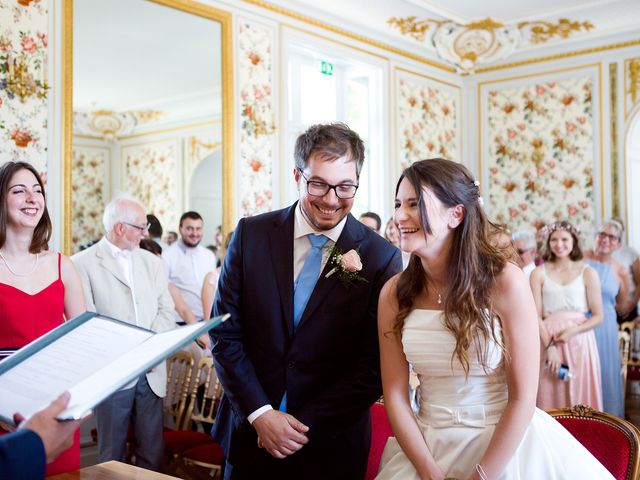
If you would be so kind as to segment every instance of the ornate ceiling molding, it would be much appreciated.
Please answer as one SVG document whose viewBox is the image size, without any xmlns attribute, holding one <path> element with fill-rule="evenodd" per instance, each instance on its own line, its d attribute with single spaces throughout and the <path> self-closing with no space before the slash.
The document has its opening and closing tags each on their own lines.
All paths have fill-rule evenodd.
<svg viewBox="0 0 640 480">
<path fill-rule="evenodd" d="M 166 115 L 164 112 L 155 110 L 148 110 L 117 112 L 109 110 L 97 110 L 88 112 L 73 112 L 73 129 L 74 135 L 82 135 L 101 138 L 106 141 L 115 141 L 124 136 L 132 134 L 134 130 L 137 126 L 153 122 L 162 118 Z"/>
<path fill-rule="evenodd" d="M 516 25 L 506 25 L 490 18 L 466 24 L 460 24 L 450 20 L 441 20 L 429 19 L 419 20 L 414 16 L 403 18 L 392 18 L 387 21 L 390 26 L 399 29 L 402 34 L 411 37 L 420 42 L 429 41 L 442 59 L 455 66 L 459 73 L 473 73 L 479 65 L 486 64 L 505 59 L 511 55 L 517 47 L 528 44 L 537 44 L 544 43 L 555 37 L 565 39 L 577 32 L 590 30 L 595 27 L 588 21 L 582 22 L 560 19 L 555 23 L 544 21 L 521 22 Z"/>
</svg>

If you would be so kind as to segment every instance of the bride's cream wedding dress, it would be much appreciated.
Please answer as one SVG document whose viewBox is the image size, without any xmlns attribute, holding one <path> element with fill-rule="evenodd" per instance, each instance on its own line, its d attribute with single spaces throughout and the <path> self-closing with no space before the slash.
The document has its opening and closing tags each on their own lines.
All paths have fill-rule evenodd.
<svg viewBox="0 0 640 480">
<path fill-rule="evenodd" d="M 455 347 L 455 338 L 441 325 L 441 311 L 416 309 L 405 320 L 402 337 L 403 348 L 408 361 L 412 364 L 420 379 L 420 410 L 416 417 L 428 447 L 445 476 L 465 480 L 473 474 L 488 446 L 496 426 L 507 404 L 508 392 L 501 349 L 493 342 L 488 349 L 487 370 L 479 363 L 475 349 L 470 350 L 470 371 L 467 379 L 457 358 L 452 361 L 452 353 Z M 518 448 L 498 478 L 506 480 L 528 479 L 532 480 L 607 479 L 614 478 L 583 446 L 554 419 L 541 410 L 536 409 Z M 380 471 L 376 479 L 420 480 L 415 469 L 394 438 L 390 438 L 383 453 Z"/>
</svg>

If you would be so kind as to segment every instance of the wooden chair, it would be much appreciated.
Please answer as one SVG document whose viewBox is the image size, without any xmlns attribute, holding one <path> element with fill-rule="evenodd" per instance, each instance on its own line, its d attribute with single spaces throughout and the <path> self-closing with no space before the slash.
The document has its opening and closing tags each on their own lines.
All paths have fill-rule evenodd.
<svg viewBox="0 0 640 480">
<path fill-rule="evenodd" d="M 587 406 L 578 405 L 570 408 L 554 409 L 547 412 L 563 425 L 574 437 L 602 463 L 617 480 L 636 480 L 640 474 L 640 430 L 628 421 L 606 413 L 597 411 Z"/>
<path fill-rule="evenodd" d="M 618 337 L 620 353 L 621 371 L 623 390 L 621 391 L 626 392 L 626 387 L 628 371 L 628 366 L 630 358 L 630 335 L 627 331 L 619 330 L 618 333 Z"/>
<path fill-rule="evenodd" d="M 220 475 L 222 466 L 225 460 L 223 451 L 218 444 L 214 442 L 209 433 L 210 429 L 214 422 L 220 400 L 222 396 L 223 390 L 210 357 L 200 359 L 195 379 L 204 378 L 204 383 L 195 382 L 191 390 L 190 400 L 185 418 L 188 424 L 184 425 L 190 429 L 191 438 L 195 441 L 201 439 L 201 443 L 184 451 L 181 455 L 184 467 L 188 469 L 193 467 L 206 469 L 208 478 L 215 478 Z"/>
<path fill-rule="evenodd" d="M 184 421 L 184 417 L 194 363 L 193 357 L 185 351 L 178 351 L 167 359 L 167 382 L 166 395 L 163 401 L 163 414 L 165 423 L 170 429 L 178 430 Z"/>
<path fill-rule="evenodd" d="M 181 434 L 180 430 L 184 422 L 194 365 L 194 359 L 190 354 L 184 351 L 178 351 L 167 359 L 167 382 L 166 395 L 163 401 L 163 415 L 165 427 L 163 433 L 163 438 L 165 449 L 165 457 L 163 470 L 175 474 L 178 456 L 181 450 Z"/>
<path fill-rule="evenodd" d="M 627 391 L 626 387 L 628 382 L 636 382 L 640 381 L 640 358 L 635 357 L 631 347 L 631 342 L 633 339 L 634 330 L 636 329 L 636 325 L 634 321 L 627 321 L 619 325 L 619 332 L 624 332 L 628 333 L 630 341 L 629 344 L 629 352 L 627 358 L 626 376 L 623 377 L 623 384 L 625 395 Z M 621 349 L 622 351 L 622 344 Z"/>
</svg>

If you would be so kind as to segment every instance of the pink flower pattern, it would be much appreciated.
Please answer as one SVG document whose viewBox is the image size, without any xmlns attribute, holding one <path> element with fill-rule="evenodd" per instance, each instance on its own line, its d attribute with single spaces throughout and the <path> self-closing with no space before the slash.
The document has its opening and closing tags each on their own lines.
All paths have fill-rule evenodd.
<svg viewBox="0 0 640 480">
<path fill-rule="evenodd" d="M 240 161 L 239 174 L 242 178 L 241 187 L 241 216 L 250 216 L 272 210 L 273 154 L 276 131 L 273 92 L 272 56 L 274 32 L 272 28 L 257 23 L 240 20 L 238 30 L 239 53 L 237 57 L 239 77 L 241 108 L 241 121 L 239 149 L 240 153 Z"/>
<path fill-rule="evenodd" d="M 178 169 L 175 140 L 166 140 L 146 144 L 140 147 L 124 147 L 122 151 L 124 160 L 127 191 L 144 205 L 148 212 L 157 216 L 162 225 L 177 225 L 181 214 L 178 210 L 181 204 L 178 197 L 178 187 L 176 182 Z"/>
<path fill-rule="evenodd" d="M 72 150 L 72 231 L 72 252 L 77 252 L 80 246 L 101 238 L 103 234 L 102 217 L 105 205 L 105 193 L 108 187 L 105 181 L 107 177 L 107 166 L 110 162 L 108 149 L 74 146 Z"/>
<path fill-rule="evenodd" d="M 47 131 L 48 101 L 46 97 L 29 96 L 22 103 L 19 97 L 9 93 L 4 82 L 0 82 L 0 159 L 10 159 L 31 162 L 39 172 L 47 173 Z M 36 0 L 26 7 L 14 2 L 0 2 L 0 78 L 5 78 L 9 54 L 15 60 L 19 59 L 28 65 L 28 74 L 27 81 L 32 84 L 40 82 L 43 77 L 42 69 L 46 63 L 47 54 L 46 43 L 46 33 L 48 26 L 47 1 Z M 28 138 L 20 132 L 28 132 Z"/>
<path fill-rule="evenodd" d="M 488 95 L 488 139 L 489 197 L 492 217 L 498 222 L 507 224 L 511 230 L 530 229 L 558 220 L 568 220 L 580 229 L 585 238 L 591 238 L 595 216 L 593 178 L 593 141 L 592 82 L 590 78 L 579 77 L 491 91 Z"/>
<path fill-rule="evenodd" d="M 420 77 L 407 75 L 400 78 L 398 82 L 398 135 L 400 152 L 399 159 L 403 169 L 415 161 L 428 158 L 441 157 L 459 161 L 457 141 L 456 96 L 440 87 L 436 83 Z"/>
</svg>

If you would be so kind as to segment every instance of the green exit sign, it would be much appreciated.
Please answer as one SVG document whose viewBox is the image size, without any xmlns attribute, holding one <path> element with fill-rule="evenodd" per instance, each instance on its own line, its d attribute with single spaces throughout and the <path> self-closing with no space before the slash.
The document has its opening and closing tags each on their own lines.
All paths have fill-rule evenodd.
<svg viewBox="0 0 640 480">
<path fill-rule="evenodd" d="M 322 74 L 330 76 L 334 74 L 333 73 L 334 68 L 332 63 L 325 61 L 321 61 L 320 64 L 320 70 Z"/>
</svg>

